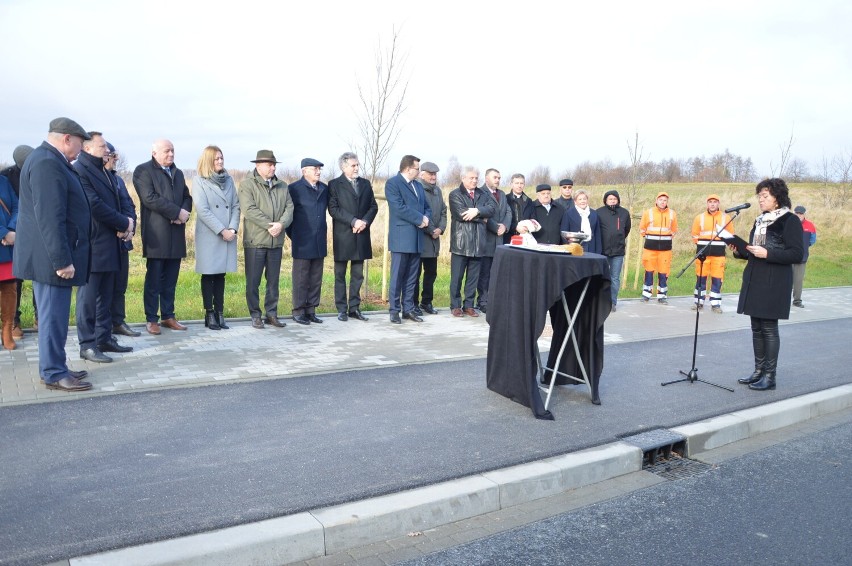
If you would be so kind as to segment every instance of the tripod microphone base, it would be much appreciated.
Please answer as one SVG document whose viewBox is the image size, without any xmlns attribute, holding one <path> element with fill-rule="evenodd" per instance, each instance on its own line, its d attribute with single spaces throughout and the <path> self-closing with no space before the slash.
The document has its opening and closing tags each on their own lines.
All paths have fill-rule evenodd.
<svg viewBox="0 0 852 566">
<path fill-rule="evenodd" d="M 664 386 L 677 383 L 686 382 L 693 383 L 697 381 L 732 392 L 736 390 L 718 384 L 701 379 L 698 376 L 698 372 L 697 368 L 692 368 L 688 373 L 681 370 L 679 373 L 686 377 L 683 378 L 661 383 L 661 386 Z"/>
</svg>

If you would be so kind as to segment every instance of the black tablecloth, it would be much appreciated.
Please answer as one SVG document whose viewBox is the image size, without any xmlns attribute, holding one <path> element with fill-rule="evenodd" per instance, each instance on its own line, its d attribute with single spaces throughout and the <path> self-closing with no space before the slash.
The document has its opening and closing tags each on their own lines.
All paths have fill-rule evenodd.
<svg viewBox="0 0 852 566">
<path fill-rule="evenodd" d="M 586 254 L 582 256 L 543 252 L 498 245 L 492 267 L 487 316 L 490 325 L 487 364 L 487 385 L 489 389 L 531 408 L 536 418 L 553 419 L 552 414 L 544 409 L 538 386 L 535 345 L 545 326 L 546 314 L 550 311 L 554 332 L 547 366 L 552 368 L 567 330 L 568 324 L 560 298 L 564 292 L 572 313 L 576 316 L 574 327 L 584 365 L 591 384 L 593 402 L 598 402 L 598 382 L 603 366 L 604 341 L 603 336 L 604 322 L 611 311 L 610 274 L 606 257 L 596 254 Z M 562 358 L 559 371 L 581 377 L 573 347 L 570 342 Z M 578 314 L 574 311 L 587 278 L 590 285 Z M 574 382 L 559 376 L 557 383 Z"/>
</svg>

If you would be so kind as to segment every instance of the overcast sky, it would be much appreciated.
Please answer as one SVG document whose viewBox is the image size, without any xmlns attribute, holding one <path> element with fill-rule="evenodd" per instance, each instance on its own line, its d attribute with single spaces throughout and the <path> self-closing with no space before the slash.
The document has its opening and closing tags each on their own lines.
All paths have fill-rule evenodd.
<svg viewBox="0 0 852 566">
<path fill-rule="evenodd" d="M 9 162 L 16 144 L 40 145 L 51 119 L 68 115 L 88 130 L 100 130 L 127 158 L 130 168 L 150 158 L 150 142 L 164 136 L 175 142 L 177 166 L 193 169 L 205 144 L 216 144 L 223 148 L 226 168 L 248 169 L 257 149 L 272 149 L 285 167 L 297 167 L 301 157 L 314 157 L 328 164 L 359 141 L 357 83 L 370 84 L 374 75 L 374 54 L 380 41 L 387 42 L 395 25 L 400 31 L 410 81 L 401 133 L 387 165 L 394 172 L 402 154 L 411 153 L 444 167 L 452 155 L 463 165 L 498 168 L 507 176 L 545 165 L 556 175 L 585 161 L 627 162 L 627 141 L 638 131 L 647 157 L 654 161 L 729 151 L 752 159 L 759 174 L 767 174 L 780 157 L 779 146 L 794 134 L 793 155 L 808 161 L 813 172 L 822 158 L 852 151 L 852 4 L 848 0 L 672 2 L 568 2 L 529 0 L 518 2 L 267 1 L 79 2 L 44 0 L 0 0 L 1 101 L 0 162 Z"/>
</svg>

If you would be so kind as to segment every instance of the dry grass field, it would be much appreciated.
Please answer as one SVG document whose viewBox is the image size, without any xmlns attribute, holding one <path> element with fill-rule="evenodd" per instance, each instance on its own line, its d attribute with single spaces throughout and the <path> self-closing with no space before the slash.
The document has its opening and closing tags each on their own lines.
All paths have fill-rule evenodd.
<svg viewBox="0 0 852 566">
<path fill-rule="evenodd" d="M 650 184 L 637 189 L 631 209 L 634 219 L 634 229 L 630 236 L 627 263 L 628 271 L 620 297 L 639 297 L 641 292 L 640 254 L 642 243 L 638 233 L 638 216 L 651 206 L 657 193 L 662 189 L 670 194 L 670 206 L 677 213 L 679 225 L 669 287 L 671 296 L 692 295 L 696 273 L 691 266 L 680 278 L 674 277 L 690 260 L 695 252 L 689 233 L 694 217 L 704 209 L 706 196 L 712 193 L 719 194 L 723 209 L 744 202 L 752 202 L 752 208 L 744 211 L 735 223 L 735 230 L 745 237 L 758 213 L 753 183 L 739 184 Z M 805 280 L 805 287 L 818 287 L 852 285 L 852 275 L 847 267 L 852 261 L 852 225 L 846 222 L 852 190 L 848 185 L 811 183 L 791 185 L 793 205 L 804 205 L 808 211 L 807 216 L 817 226 L 818 242 L 812 249 Z M 176 312 L 179 319 L 191 320 L 204 318 L 200 295 L 200 276 L 194 272 L 194 230 L 196 219 L 194 212 L 187 226 L 188 255 L 183 262 L 176 297 Z M 387 215 L 385 202 L 380 200 L 380 211 L 372 230 L 374 259 L 368 262 L 368 277 L 363 295 L 363 310 L 385 310 L 388 304 L 382 300 L 382 283 L 384 236 Z M 130 280 L 127 296 L 128 322 L 143 322 L 142 297 L 145 267 L 138 233 L 130 257 Z M 226 275 L 226 318 L 249 316 L 245 301 L 245 285 L 240 238 L 238 272 Z M 444 307 L 449 304 L 449 244 L 445 235 L 439 265 L 435 303 Z M 334 312 L 331 222 L 329 217 L 329 255 L 325 264 L 320 312 Z M 280 283 L 279 315 L 289 315 L 291 302 L 289 239 L 286 243 Z M 723 292 L 738 292 L 745 262 L 729 259 Z M 620 191 L 623 206 L 628 205 L 628 187 L 607 185 L 582 187 L 590 192 L 592 206 L 599 207 L 604 192 L 614 188 Z M 22 322 L 25 327 L 32 325 L 31 287 L 26 284 L 22 307 Z M 376 187 L 377 196 L 383 195 L 383 184 Z M 138 206 L 138 199 L 133 188 L 129 188 Z M 528 186 L 527 193 L 534 198 L 534 190 Z M 445 197 L 455 186 L 446 186 Z"/>
</svg>

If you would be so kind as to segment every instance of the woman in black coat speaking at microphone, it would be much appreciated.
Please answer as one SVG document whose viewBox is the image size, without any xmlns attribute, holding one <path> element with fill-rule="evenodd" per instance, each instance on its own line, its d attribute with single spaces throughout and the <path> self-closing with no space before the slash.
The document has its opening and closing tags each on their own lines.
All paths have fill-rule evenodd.
<svg viewBox="0 0 852 566">
<path fill-rule="evenodd" d="M 761 215 L 757 218 L 751 231 L 745 257 L 735 251 L 734 256 L 740 259 L 747 259 L 748 263 L 744 271 L 737 312 L 751 316 L 751 324 L 755 365 L 754 373 L 737 381 L 742 384 L 747 384 L 751 390 L 773 390 L 776 386 L 776 373 L 780 342 L 777 320 L 789 318 L 791 293 L 793 284 L 792 265 L 801 262 L 804 253 L 802 226 L 797 216 L 790 211 L 791 204 L 788 187 L 782 179 L 774 178 L 761 181 L 756 188 Z"/>
</svg>

